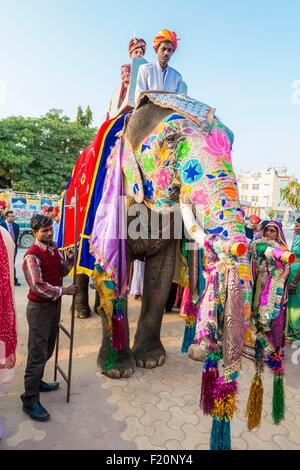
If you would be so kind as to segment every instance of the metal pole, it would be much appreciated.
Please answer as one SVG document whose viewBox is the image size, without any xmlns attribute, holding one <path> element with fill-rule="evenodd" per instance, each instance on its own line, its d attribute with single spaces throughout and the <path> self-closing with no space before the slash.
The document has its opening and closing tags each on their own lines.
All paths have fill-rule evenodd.
<svg viewBox="0 0 300 470">
<path fill-rule="evenodd" d="M 67 193 L 67 189 L 64 196 L 63 205 L 63 222 L 62 243 L 62 247 L 64 247 L 65 241 L 65 229 L 66 219 L 65 221 L 66 215 L 66 211 Z M 59 344 L 59 338 L 60 328 L 58 327 L 57 337 L 56 342 L 55 361 L 54 372 L 54 380 L 56 383 L 57 379 L 57 366 L 58 362 Z M 59 310 L 58 319 L 58 325 L 60 324 L 61 314 L 61 298 L 60 301 L 58 305 Z"/>
<path fill-rule="evenodd" d="M 75 294 L 72 299 L 71 316 L 71 329 L 70 348 L 69 363 L 68 374 L 67 397 L 68 404 L 70 400 L 71 378 L 72 366 L 73 348 L 74 336 L 75 314 Z M 74 217 L 74 263 L 73 280 L 73 284 L 77 285 L 76 284 L 77 272 L 77 252 L 78 230 L 78 191 L 75 187 L 75 194 Z"/>
</svg>

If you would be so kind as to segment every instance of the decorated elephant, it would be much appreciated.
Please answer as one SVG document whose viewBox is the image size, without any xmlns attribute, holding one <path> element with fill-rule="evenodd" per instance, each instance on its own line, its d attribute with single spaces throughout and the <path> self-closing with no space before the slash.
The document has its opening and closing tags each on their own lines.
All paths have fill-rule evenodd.
<svg viewBox="0 0 300 470">
<path fill-rule="evenodd" d="M 123 130 L 112 150 L 107 162 L 107 174 L 102 198 L 96 214 L 90 244 L 96 263 L 93 279 L 100 296 L 100 310 L 103 320 L 103 339 L 98 358 L 98 364 L 106 375 L 113 378 L 128 377 L 134 372 L 136 366 L 148 368 L 160 366 L 165 362 L 166 354 L 160 338 L 160 333 L 163 313 L 178 259 L 178 225 L 175 218 L 181 215 L 189 237 L 197 246 L 190 258 L 198 259 L 199 247 L 203 247 L 201 258 L 206 285 L 204 289 L 193 302 L 197 304 L 202 296 L 201 315 L 194 333 L 199 340 L 207 338 L 224 348 L 224 373 L 227 381 L 233 380 L 239 373 L 243 345 L 244 323 L 249 318 L 251 297 L 251 278 L 249 266 L 245 256 L 246 248 L 243 215 L 240 205 L 236 180 L 231 161 L 233 134 L 215 115 L 215 110 L 204 104 L 181 95 L 151 92 L 143 94 L 135 111 L 126 117 Z M 146 263 L 142 307 L 132 350 L 130 346 L 126 298 L 127 268 L 132 258 L 144 259 Z M 183 271 L 191 281 L 194 272 L 187 272 L 187 263 L 181 265 L 182 283 L 187 282 Z M 160 222 L 159 229 L 155 236 L 151 236 L 151 216 Z M 163 217 L 170 215 L 169 235 L 165 235 Z M 217 281 L 219 291 L 213 291 Z"/>
</svg>

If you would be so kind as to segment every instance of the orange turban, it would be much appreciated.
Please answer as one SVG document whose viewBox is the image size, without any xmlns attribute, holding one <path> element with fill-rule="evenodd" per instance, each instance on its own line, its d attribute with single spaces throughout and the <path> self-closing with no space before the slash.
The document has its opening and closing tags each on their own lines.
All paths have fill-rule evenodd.
<svg viewBox="0 0 300 470">
<path fill-rule="evenodd" d="M 131 39 L 130 43 L 129 44 L 129 55 L 135 50 L 139 48 L 142 48 L 144 54 L 145 54 L 146 48 L 146 44 L 145 40 L 141 39 L 134 37 L 136 38 Z"/>
<path fill-rule="evenodd" d="M 178 40 L 176 33 L 168 30 L 164 29 L 158 33 L 155 37 L 153 43 L 153 47 L 156 52 L 161 42 L 166 41 L 170 41 L 173 46 L 175 52 L 176 48 L 177 50 Z"/>
<path fill-rule="evenodd" d="M 261 218 L 258 216 L 254 214 L 250 216 L 250 222 L 259 223 L 261 222 Z"/>
</svg>

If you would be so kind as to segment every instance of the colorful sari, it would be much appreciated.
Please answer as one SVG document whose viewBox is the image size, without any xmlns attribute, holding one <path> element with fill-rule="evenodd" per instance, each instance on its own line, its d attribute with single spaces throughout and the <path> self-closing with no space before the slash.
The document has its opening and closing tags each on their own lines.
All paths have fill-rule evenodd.
<svg viewBox="0 0 300 470">
<path fill-rule="evenodd" d="M 295 293 L 293 294 L 289 293 L 288 299 L 287 310 L 286 335 L 289 340 L 300 340 L 300 282 L 298 282 Z M 288 286 L 292 283 L 300 267 L 300 235 L 295 235 L 295 238 L 291 250 L 296 256 L 296 260 L 291 267 L 291 271 L 289 279 Z"/>
<path fill-rule="evenodd" d="M 284 417 L 284 402 L 283 379 L 284 372 L 283 363 L 283 349 L 285 345 L 285 329 L 287 294 L 287 281 L 283 276 L 286 269 L 282 250 L 288 251 L 286 240 L 280 223 L 276 221 L 269 221 L 263 228 L 263 236 L 268 226 L 276 226 L 278 233 L 277 241 L 263 237 L 250 243 L 249 250 L 251 257 L 254 283 L 253 290 L 253 298 L 251 318 L 253 337 L 255 341 L 252 347 L 248 344 L 247 353 L 255 359 L 256 371 L 252 383 L 247 407 L 248 421 L 249 430 L 259 426 L 261 417 L 263 396 L 262 374 L 265 362 L 274 373 L 273 392 L 273 409 L 272 414 L 274 423 L 279 424 Z"/>
<path fill-rule="evenodd" d="M 16 356 L 17 337 L 16 330 L 16 318 L 13 294 L 13 286 L 12 288 L 14 257 L 14 244 L 7 231 L 6 231 L 0 227 L 0 372 L 4 369 L 11 369 L 15 366 Z M 0 381 L 4 381 L 2 372 L 0 375 Z"/>
</svg>

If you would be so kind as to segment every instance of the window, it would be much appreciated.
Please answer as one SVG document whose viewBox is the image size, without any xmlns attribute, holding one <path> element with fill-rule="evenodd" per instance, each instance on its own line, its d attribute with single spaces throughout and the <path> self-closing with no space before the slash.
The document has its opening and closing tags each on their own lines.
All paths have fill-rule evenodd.
<svg viewBox="0 0 300 470">
<path fill-rule="evenodd" d="M 252 190 L 259 190 L 259 184 L 252 184 Z"/>
<path fill-rule="evenodd" d="M 249 189 L 249 185 L 247 184 L 242 184 L 242 190 L 248 190 Z"/>
<path fill-rule="evenodd" d="M 283 222 L 284 220 L 284 213 L 282 212 L 276 212 L 276 218 L 281 221 Z"/>
<path fill-rule="evenodd" d="M 251 200 L 253 201 L 251 202 L 258 202 L 258 196 L 252 196 Z"/>
</svg>

